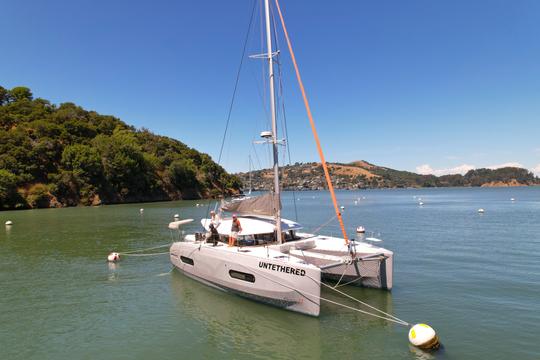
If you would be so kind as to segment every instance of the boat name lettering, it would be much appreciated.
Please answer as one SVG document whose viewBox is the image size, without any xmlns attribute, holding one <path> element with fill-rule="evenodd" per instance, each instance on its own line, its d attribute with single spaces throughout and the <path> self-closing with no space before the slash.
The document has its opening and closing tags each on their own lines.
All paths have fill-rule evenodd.
<svg viewBox="0 0 540 360">
<path fill-rule="evenodd" d="M 303 269 L 299 269 L 287 266 L 286 266 L 259 261 L 259 267 L 265 269 L 292 274 L 299 276 L 305 276 L 306 271 Z"/>
</svg>

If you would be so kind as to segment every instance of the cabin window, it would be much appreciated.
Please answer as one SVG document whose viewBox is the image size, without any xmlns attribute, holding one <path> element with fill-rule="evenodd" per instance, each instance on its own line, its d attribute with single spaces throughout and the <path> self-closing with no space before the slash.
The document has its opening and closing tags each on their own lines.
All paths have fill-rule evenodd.
<svg viewBox="0 0 540 360">
<path fill-rule="evenodd" d="M 248 282 L 254 283 L 255 281 L 255 276 L 252 274 L 241 272 L 234 270 L 230 270 L 229 273 L 229 275 L 233 278 L 241 280 Z"/>
<path fill-rule="evenodd" d="M 285 242 L 290 241 L 298 240 L 302 239 L 298 236 L 297 236 L 295 231 L 293 230 L 291 230 L 287 232 L 283 232 L 283 238 Z"/>
<path fill-rule="evenodd" d="M 193 259 L 187 257 L 181 256 L 180 257 L 181 261 L 185 263 L 193 266 L 194 264 L 194 263 Z"/>
<path fill-rule="evenodd" d="M 265 234 L 254 234 L 253 236 L 255 240 L 257 245 L 263 245 L 269 243 L 274 243 L 275 241 L 275 233 L 269 233 Z"/>
</svg>

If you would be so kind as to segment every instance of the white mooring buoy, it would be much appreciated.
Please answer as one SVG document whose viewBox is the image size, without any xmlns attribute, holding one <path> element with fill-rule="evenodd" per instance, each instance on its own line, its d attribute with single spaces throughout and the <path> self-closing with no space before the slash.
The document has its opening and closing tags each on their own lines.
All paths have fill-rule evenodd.
<svg viewBox="0 0 540 360">
<path fill-rule="evenodd" d="M 515 201 L 515 198 L 513 198 L 509 199 L 513 202 Z"/>
<path fill-rule="evenodd" d="M 486 211 L 482 208 L 480 208 L 479 210 L 478 208 L 478 213 L 482 213 L 481 214 L 485 212 Z"/>
<path fill-rule="evenodd" d="M 13 225 L 13 222 L 9 220 L 5 222 L 6 227 L 7 226 L 9 226 Z"/>
<path fill-rule="evenodd" d="M 440 344 L 439 339 L 434 329 L 428 325 L 420 323 L 422 324 L 417 324 L 412 327 L 409 332 L 408 337 L 411 344 L 419 348 L 427 350 L 433 350 L 439 348 Z"/>
<path fill-rule="evenodd" d="M 115 262 L 120 260 L 120 256 L 119 253 L 113 252 L 108 255 L 107 260 L 110 262 Z"/>
<path fill-rule="evenodd" d="M 141 214 L 144 213 L 144 209 L 143 208 L 139 208 L 141 209 L 139 210 Z"/>
<path fill-rule="evenodd" d="M 345 206 L 340 206 L 340 209 L 343 210 L 345 209 Z"/>
<path fill-rule="evenodd" d="M 175 214 L 174 217 L 176 219 L 180 217 L 180 215 L 179 214 Z"/>
<path fill-rule="evenodd" d="M 421 206 L 425 205 L 424 204 L 421 200 L 418 204 Z"/>
</svg>

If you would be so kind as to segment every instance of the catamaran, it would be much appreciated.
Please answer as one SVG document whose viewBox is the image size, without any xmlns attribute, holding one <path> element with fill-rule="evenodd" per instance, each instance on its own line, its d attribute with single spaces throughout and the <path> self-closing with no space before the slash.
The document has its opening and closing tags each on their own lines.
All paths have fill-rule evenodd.
<svg viewBox="0 0 540 360">
<path fill-rule="evenodd" d="M 269 193 L 236 201 L 223 202 L 220 207 L 220 214 L 215 217 L 201 220 L 203 231 L 187 235 L 180 241 L 174 242 L 170 248 L 170 258 L 175 267 L 187 276 L 210 286 L 248 298 L 293 311 L 315 316 L 320 314 L 321 280 L 332 280 L 341 285 L 352 285 L 372 287 L 390 290 L 392 286 L 393 262 L 393 251 L 348 238 L 312 116 L 278 0 L 275 0 L 275 9 L 278 13 L 316 142 L 336 216 L 342 232 L 343 238 L 306 233 L 300 223 L 282 218 L 281 213 L 281 196 L 278 157 L 278 148 L 284 141 L 278 140 L 274 76 L 274 58 L 279 52 L 273 49 L 269 0 L 264 0 L 264 12 L 266 36 L 266 54 L 261 55 L 268 63 L 268 79 L 272 130 L 261 132 L 261 137 L 272 146 L 273 160 L 273 188 Z M 241 227 L 233 246 L 228 246 L 232 225 L 232 213 L 238 214 Z M 169 223 L 169 228 L 178 229 L 186 220 Z"/>
</svg>

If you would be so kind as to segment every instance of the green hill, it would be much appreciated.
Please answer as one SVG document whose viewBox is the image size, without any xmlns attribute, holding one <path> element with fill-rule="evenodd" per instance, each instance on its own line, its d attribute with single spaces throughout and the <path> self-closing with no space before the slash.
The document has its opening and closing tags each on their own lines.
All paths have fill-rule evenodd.
<svg viewBox="0 0 540 360">
<path fill-rule="evenodd" d="M 365 161 L 357 161 L 349 164 L 337 163 L 329 163 L 328 165 L 335 188 L 342 189 L 383 188 L 432 187 L 481 186 L 515 186 L 540 185 L 540 179 L 526 169 L 510 167 L 497 169 L 481 169 L 471 170 L 464 175 L 457 174 L 437 177 L 433 175 L 422 175 L 411 172 L 396 170 L 371 164 Z M 281 167 L 282 184 L 285 189 L 306 190 L 317 190 L 327 188 L 321 163 L 295 163 L 297 164 Z M 265 169 L 252 172 L 252 189 L 257 190 L 268 189 L 272 187 L 272 169 Z M 249 186 L 249 173 L 238 173 L 238 177 L 242 180 L 245 189 Z"/>
<path fill-rule="evenodd" d="M 23 86 L 7 90 L 0 86 L 0 209 L 8 209 L 107 204 L 113 203 L 202 198 L 237 193 L 240 186 L 239 178 L 228 174 L 207 155 L 190 148 L 181 142 L 164 136 L 156 135 L 147 130 L 138 130 L 114 117 L 83 109 L 73 103 L 53 104 L 41 98 L 33 98 L 31 90 Z"/>
</svg>

